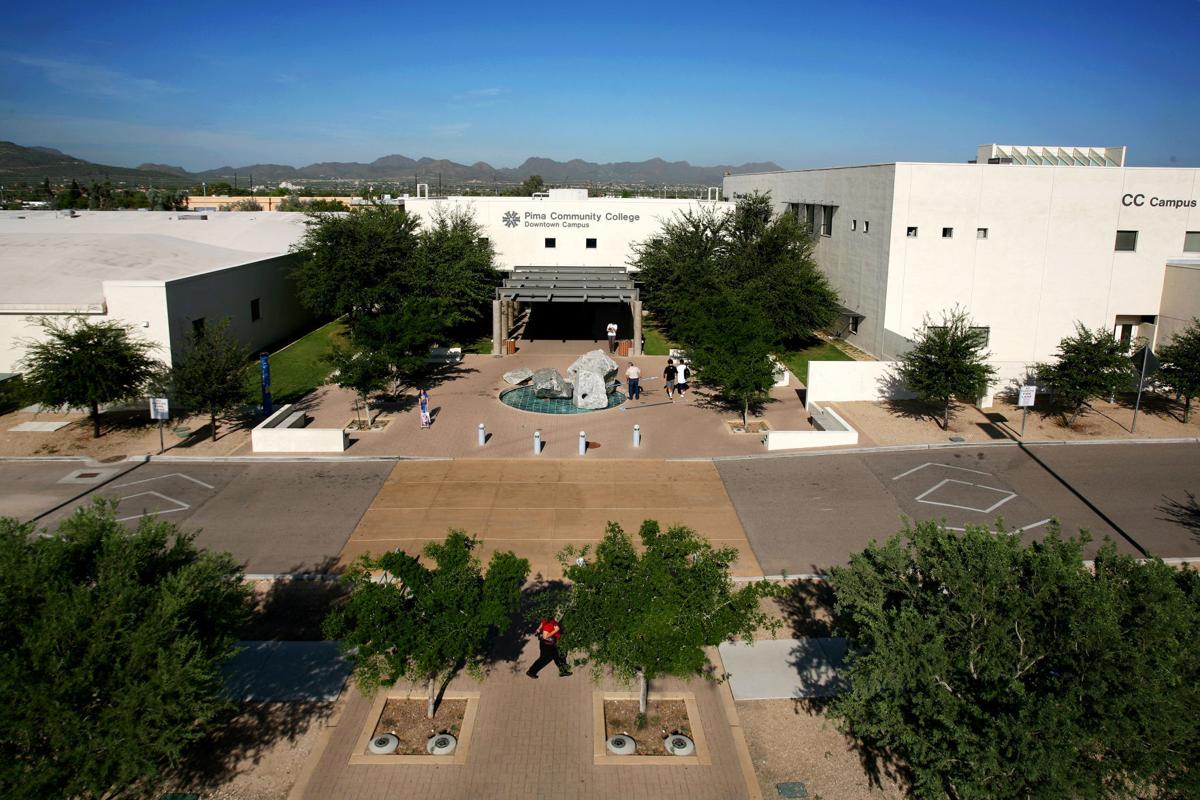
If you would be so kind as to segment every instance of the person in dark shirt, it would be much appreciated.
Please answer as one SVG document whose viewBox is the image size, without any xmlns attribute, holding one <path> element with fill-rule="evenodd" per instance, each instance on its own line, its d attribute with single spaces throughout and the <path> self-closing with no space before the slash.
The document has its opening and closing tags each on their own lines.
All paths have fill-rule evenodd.
<svg viewBox="0 0 1200 800">
<path fill-rule="evenodd" d="M 571 672 L 565 657 L 560 652 L 557 645 L 562 633 L 561 627 L 557 621 L 551 618 L 545 618 L 540 621 L 537 632 L 540 652 L 539 658 L 531 666 L 526 673 L 530 678 L 536 679 L 540 670 L 553 661 L 558 668 L 560 676 L 569 676 Z"/>
<path fill-rule="evenodd" d="M 673 393 L 676 382 L 676 378 L 677 370 L 673 360 L 669 358 L 663 373 L 666 392 L 669 399 L 673 399 Z"/>
</svg>

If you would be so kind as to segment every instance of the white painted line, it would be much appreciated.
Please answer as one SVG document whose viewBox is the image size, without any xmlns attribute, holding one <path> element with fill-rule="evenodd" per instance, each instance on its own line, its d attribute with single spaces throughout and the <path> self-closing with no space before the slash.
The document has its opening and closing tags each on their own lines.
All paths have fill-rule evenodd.
<svg viewBox="0 0 1200 800">
<path fill-rule="evenodd" d="M 172 477 L 179 477 L 193 482 L 211 490 L 215 490 L 214 486 L 184 474 L 180 473 L 173 473 L 132 482 L 115 485 L 111 488 L 121 488 L 160 480 Z"/>
<path fill-rule="evenodd" d="M 1052 518 L 1047 518 L 1040 521 L 1021 527 L 1019 530 L 1023 531 L 1027 531 L 1040 526 L 1048 523 L 1052 521 Z"/>
<path fill-rule="evenodd" d="M 939 467 L 957 470 L 994 477 L 992 473 L 935 462 L 926 462 L 892 478 L 893 482 L 928 467 Z"/>
<path fill-rule="evenodd" d="M 145 512 L 130 516 L 120 518 L 116 521 L 126 521 L 140 518 L 144 516 L 158 515 L 170 513 L 177 513 L 183 511 L 189 510 L 191 506 L 178 500 L 154 491 L 146 491 L 119 498 L 119 502 L 147 495 L 153 495 L 167 502 L 174 503 L 181 507 L 161 511 Z"/>
<path fill-rule="evenodd" d="M 950 479 L 945 479 L 915 498 L 916 502 L 959 509 L 976 513 L 990 513 L 1017 496 L 1015 493 L 997 488 Z M 933 501 L 923 499 L 928 495 L 940 488 L 947 483 L 951 483 L 979 488 L 1007 495 L 1007 496 L 985 509 L 964 506 L 956 504 Z"/>
</svg>

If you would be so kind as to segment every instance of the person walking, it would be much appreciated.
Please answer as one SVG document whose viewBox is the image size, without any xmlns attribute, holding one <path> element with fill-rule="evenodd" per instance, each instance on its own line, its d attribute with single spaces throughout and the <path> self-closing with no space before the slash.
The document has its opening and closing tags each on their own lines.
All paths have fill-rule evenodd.
<svg viewBox="0 0 1200 800">
<path fill-rule="evenodd" d="M 560 652 L 557 645 L 563 631 L 557 620 L 550 618 L 543 618 L 540 622 L 537 630 L 540 654 L 538 658 L 525 673 L 531 678 L 536 679 L 540 670 L 553 661 L 557 667 L 561 678 L 572 674 L 565 657 Z"/>
<path fill-rule="evenodd" d="M 635 399 L 640 400 L 641 391 L 640 386 L 641 370 L 630 360 L 626 374 L 629 399 L 633 400 Z"/>
<path fill-rule="evenodd" d="M 666 392 L 669 399 L 673 400 L 673 391 L 675 386 L 677 370 L 673 360 L 669 357 L 663 374 Z"/>
<path fill-rule="evenodd" d="M 682 359 L 676 369 L 676 392 L 681 399 L 685 394 L 688 388 L 687 380 L 689 372 L 689 367 Z"/>
<path fill-rule="evenodd" d="M 609 344 L 610 353 L 616 352 L 616 343 L 618 331 L 618 325 L 614 321 L 607 324 L 607 336 Z"/>
<path fill-rule="evenodd" d="M 418 394 L 418 398 L 420 413 L 420 428 L 427 429 L 431 427 L 431 417 L 429 411 L 429 395 L 426 389 L 422 388 Z"/>
</svg>

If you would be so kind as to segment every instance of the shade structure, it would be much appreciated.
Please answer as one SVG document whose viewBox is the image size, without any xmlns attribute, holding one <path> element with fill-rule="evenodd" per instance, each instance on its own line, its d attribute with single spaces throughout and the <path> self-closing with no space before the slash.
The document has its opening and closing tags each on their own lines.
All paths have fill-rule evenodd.
<svg viewBox="0 0 1200 800">
<path fill-rule="evenodd" d="M 497 290 L 497 299 L 524 302 L 582 303 L 626 303 L 639 300 L 639 291 L 631 277 L 622 266 L 529 266 L 515 268 Z"/>
</svg>

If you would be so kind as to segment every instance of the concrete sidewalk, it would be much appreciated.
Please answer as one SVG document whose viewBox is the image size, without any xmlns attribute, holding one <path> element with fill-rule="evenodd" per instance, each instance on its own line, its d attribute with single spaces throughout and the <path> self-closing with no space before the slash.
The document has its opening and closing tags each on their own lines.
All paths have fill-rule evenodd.
<svg viewBox="0 0 1200 800">
<path fill-rule="evenodd" d="M 825 697 L 845 690 L 848 686 L 842 673 L 847 646 L 845 638 L 807 638 L 795 639 L 760 640 L 749 646 L 741 642 L 724 643 L 718 646 L 735 700 L 751 700 Z"/>
</svg>

